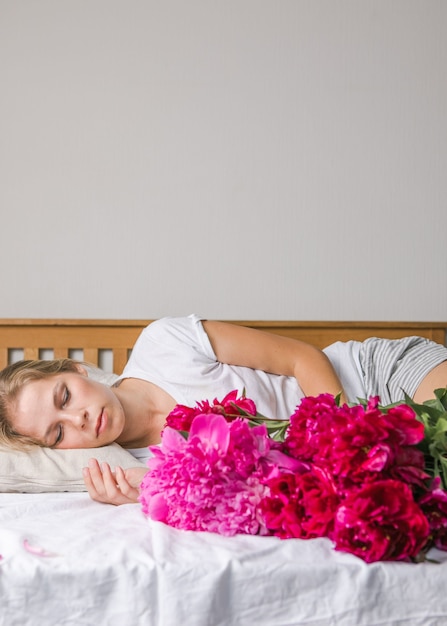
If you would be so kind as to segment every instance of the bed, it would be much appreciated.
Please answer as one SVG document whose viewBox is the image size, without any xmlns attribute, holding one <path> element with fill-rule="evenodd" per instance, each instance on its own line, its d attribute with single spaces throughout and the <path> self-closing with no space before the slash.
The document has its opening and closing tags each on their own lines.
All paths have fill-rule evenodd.
<svg viewBox="0 0 447 626">
<path fill-rule="evenodd" d="M 447 554 L 433 549 L 429 556 L 438 563 L 365 563 L 352 555 L 335 552 L 327 539 L 281 541 L 272 537 L 237 536 L 230 538 L 212 534 L 179 531 L 145 518 L 138 504 L 117 507 L 92 502 L 82 488 L 81 469 L 86 460 L 85 451 L 48 451 L 49 457 L 32 460 L 3 449 L 0 453 L 1 468 L 0 519 L 0 626 L 142 626 L 223 626 L 240 625 L 289 626 L 302 624 L 316 626 L 441 626 L 447 623 Z M 137 336 L 150 320 L 0 320 L 0 367 L 20 358 L 45 358 L 70 356 L 91 362 L 105 379 L 121 371 Z M 334 341 L 378 336 L 392 338 L 416 334 L 445 344 L 447 323 L 293 322 L 240 321 L 244 324 L 308 341 L 322 348 Z M 128 466 L 145 462 L 144 450 L 137 459 L 116 446 L 102 452 L 124 454 L 120 461 Z"/>
</svg>

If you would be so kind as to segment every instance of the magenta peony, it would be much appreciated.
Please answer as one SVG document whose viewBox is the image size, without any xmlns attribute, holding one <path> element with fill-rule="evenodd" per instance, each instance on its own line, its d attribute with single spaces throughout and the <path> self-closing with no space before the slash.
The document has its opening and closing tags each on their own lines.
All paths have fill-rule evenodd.
<svg viewBox="0 0 447 626">
<path fill-rule="evenodd" d="M 413 498 L 412 492 L 409 486 L 399 481 L 389 479 L 374 482 L 348 494 L 338 509 L 335 516 L 334 530 L 330 535 L 335 544 L 336 549 L 357 555 L 367 562 L 382 560 L 407 560 L 418 555 L 426 543 L 429 535 L 429 527 L 427 519 Z"/>
<path fill-rule="evenodd" d="M 370 399 L 366 406 L 358 405 L 350 407 L 346 405 L 338 406 L 333 396 L 323 394 L 315 398 L 304 398 L 291 417 L 290 427 L 287 433 L 284 444 L 286 450 L 295 458 L 310 461 L 329 471 L 332 475 L 340 492 L 370 482 L 379 478 L 405 478 L 409 483 L 422 484 L 428 476 L 424 471 L 424 455 L 412 446 L 421 441 L 424 435 L 424 427 L 416 418 L 414 411 L 406 405 L 393 407 L 384 413 L 379 409 L 377 397 Z"/>
<path fill-rule="evenodd" d="M 309 471 L 299 474 L 285 474 L 272 478 L 268 481 L 269 493 L 261 503 L 261 509 L 263 513 L 267 530 L 271 533 L 283 539 L 290 538 L 311 538 L 327 536 L 332 529 L 335 512 L 339 502 L 331 477 L 317 466 L 313 466 Z"/>
<path fill-rule="evenodd" d="M 418 503 L 428 520 L 431 535 L 434 545 L 441 550 L 447 550 L 447 492 L 441 488 L 441 482 L 439 477 L 433 480 L 429 490 L 419 499 Z"/>
<path fill-rule="evenodd" d="M 193 420 L 197 415 L 208 414 L 219 414 L 224 416 L 228 421 L 232 421 L 238 417 L 248 414 L 249 415 L 256 416 L 256 407 L 254 402 L 244 396 L 238 397 L 238 390 L 234 390 L 229 393 L 220 401 L 215 398 L 211 404 L 208 400 L 198 402 L 195 407 L 190 407 L 183 405 L 177 405 L 166 418 L 166 425 L 179 431 L 189 432 Z"/>
</svg>

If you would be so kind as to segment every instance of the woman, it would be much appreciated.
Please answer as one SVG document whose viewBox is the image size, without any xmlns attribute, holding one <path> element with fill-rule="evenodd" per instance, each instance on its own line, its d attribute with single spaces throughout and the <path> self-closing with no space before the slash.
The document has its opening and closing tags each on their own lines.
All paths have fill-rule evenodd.
<svg viewBox="0 0 447 626">
<path fill-rule="evenodd" d="M 194 315 L 182 318 L 164 318 L 153 323 L 143 331 L 121 376 L 111 388 L 89 378 L 82 364 L 69 360 L 31 363 L 23 362 L 6 368 L 0 374 L 0 422 L 4 441 L 29 443 L 58 448 L 93 448 L 116 442 L 126 448 L 138 448 L 159 443 L 166 416 L 178 403 L 192 405 L 199 400 L 222 397 L 232 389 L 245 390 L 248 397 L 253 398 L 261 414 L 287 420 L 303 396 L 322 393 L 341 394 L 342 401 L 354 401 L 359 397 L 380 396 L 383 404 L 403 399 L 405 392 L 419 402 L 433 396 L 433 389 L 447 385 L 447 348 L 420 338 L 413 337 L 394 341 L 373 338 L 362 342 L 335 343 L 322 351 L 306 343 L 248 328 L 222 322 L 202 320 Z M 92 499 L 119 504 L 136 500 L 140 473 L 118 469 L 114 475 L 106 464 L 101 468 L 93 459 L 83 475 Z"/>
</svg>

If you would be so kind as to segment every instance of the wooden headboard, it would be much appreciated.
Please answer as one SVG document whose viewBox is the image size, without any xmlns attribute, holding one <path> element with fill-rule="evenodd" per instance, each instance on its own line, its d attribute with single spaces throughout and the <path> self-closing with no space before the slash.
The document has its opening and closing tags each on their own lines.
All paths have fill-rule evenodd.
<svg viewBox="0 0 447 626">
<path fill-rule="evenodd" d="M 35 359 L 40 358 L 57 358 L 71 356 L 82 359 L 95 365 L 103 366 L 104 354 L 109 365 L 105 368 L 116 373 L 121 373 L 136 339 L 141 331 L 152 320 L 22 319 L 2 319 L 0 323 L 0 369 L 17 358 Z M 308 342 L 322 348 L 335 341 L 360 340 L 374 336 L 389 338 L 398 338 L 411 335 L 423 336 L 442 344 L 446 342 L 447 322 L 366 322 L 248 321 L 232 321 L 232 322 L 288 336 Z"/>
</svg>

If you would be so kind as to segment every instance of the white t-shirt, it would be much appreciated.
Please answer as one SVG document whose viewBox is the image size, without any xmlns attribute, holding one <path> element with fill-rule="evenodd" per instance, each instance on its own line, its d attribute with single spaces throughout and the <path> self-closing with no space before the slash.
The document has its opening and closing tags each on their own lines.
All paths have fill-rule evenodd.
<svg viewBox="0 0 447 626">
<path fill-rule="evenodd" d="M 222 399 L 226 394 L 235 389 L 241 394 L 245 388 L 245 395 L 255 402 L 258 412 L 273 419 L 288 419 L 304 395 L 295 378 L 267 373 L 249 368 L 224 364 L 218 361 L 199 317 L 195 315 L 177 318 L 167 317 L 151 323 L 141 334 L 136 342 L 129 360 L 120 378 L 139 378 L 154 383 L 173 397 L 177 403 L 193 407 L 198 401 L 207 400 Z"/>
<path fill-rule="evenodd" d="M 336 342 L 323 349 L 323 351 L 331 362 L 340 380 L 348 402 L 355 403 L 359 400 L 367 397 L 367 392 L 366 385 L 360 359 L 360 351 L 362 346 L 362 342 L 352 340 L 345 342 Z"/>
<path fill-rule="evenodd" d="M 177 318 L 167 317 L 152 323 L 142 332 L 136 343 L 121 378 L 134 377 L 150 381 L 169 393 L 178 403 L 193 406 L 199 401 L 221 399 L 235 388 L 241 394 L 245 388 L 245 395 L 254 401 L 259 412 L 268 417 L 279 419 L 288 419 L 304 395 L 295 378 L 271 374 L 258 370 L 224 364 L 218 361 L 199 317 L 195 315 Z M 331 362 L 340 380 L 348 402 L 354 403 L 371 396 L 380 396 L 382 404 L 404 400 L 404 392 L 412 395 L 426 374 L 434 367 L 447 359 L 447 347 L 420 337 L 407 337 L 395 340 L 390 339 L 370 338 L 362 342 L 357 341 L 335 342 L 323 350 Z"/>
</svg>

